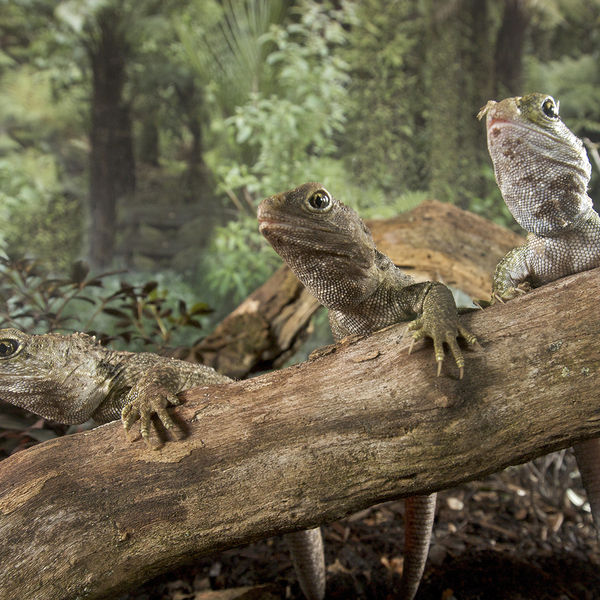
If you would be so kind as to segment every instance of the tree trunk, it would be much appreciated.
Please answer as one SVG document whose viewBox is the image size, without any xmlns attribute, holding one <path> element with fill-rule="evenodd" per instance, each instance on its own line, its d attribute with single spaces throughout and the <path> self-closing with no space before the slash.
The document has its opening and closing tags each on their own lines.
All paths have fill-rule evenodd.
<svg viewBox="0 0 600 600">
<path fill-rule="evenodd" d="M 140 439 L 128 445 L 119 423 L 44 443 L 6 459 L 0 466 L 0 597 L 51 599 L 113 597 L 162 572 L 223 549 L 276 534 L 318 526 L 380 502 L 447 488 L 600 435 L 600 406 L 598 402 L 600 269 L 565 278 L 508 303 L 467 315 L 463 320 L 478 336 L 483 348 L 466 352 L 466 376 L 460 381 L 450 356 L 445 360 L 442 377 L 435 378 L 436 367 L 430 343 L 420 342 L 408 357 L 409 337 L 398 339 L 405 326 L 388 328 L 365 339 L 355 336 L 317 352 L 308 362 L 242 382 L 197 388 L 184 393 L 185 403 L 171 412 L 186 434 L 185 439 L 167 442 L 160 451 L 147 450 Z"/>
<path fill-rule="evenodd" d="M 525 0 L 505 0 L 505 4 L 501 27 L 496 41 L 495 54 L 495 96 L 497 101 L 506 96 L 522 95 L 523 54 L 526 34 L 530 19 Z"/>
<path fill-rule="evenodd" d="M 487 190 L 481 176 L 481 166 L 489 160 L 487 156 L 485 130 L 475 117 L 479 110 L 490 98 L 493 91 L 493 50 L 490 46 L 488 2 L 480 0 L 446 1 L 429 0 L 430 26 L 427 43 L 429 51 L 428 63 L 431 89 L 428 111 L 428 126 L 431 136 L 430 163 L 430 191 L 435 198 L 455 203 L 463 208 L 468 207 L 472 197 L 484 197 Z"/>
<path fill-rule="evenodd" d="M 188 189 L 188 202 L 199 202 L 206 205 L 212 205 L 213 208 L 218 209 L 216 198 L 212 192 L 213 186 L 211 181 L 212 174 L 205 161 L 203 155 L 204 150 L 203 129 L 201 118 L 203 102 L 203 90 L 196 85 L 193 79 L 190 79 L 183 84 L 176 87 L 183 120 L 192 136 L 192 143 L 188 153 L 187 160 L 188 164 L 185 179 Z"/>
<path fill-rule="evenodd" d="M 159 167 L 160 150 L 160 146 L 158 122 L 158 108 L 151 98 L 139 113 L 141 130 L 137 147 L 137 156 L 139 161 L 154 167 Z"/>
<path fill-rule="evenodd" d="M 126 62 L 129 49 L 123 24 L 120 19 L 118 8 L 105 8 L 100 10 L 96 18 L 97 24 L 96 38 L 87 45 L 93 75 L 92 114 L 90 173 L 90 208 L 89 253 L 90 261 L 96 268 L 103 268 L 110 264 L 113 256 L 117 200 L 135 189 L 135 167 L 133 155 L 132 128 L 129 105 L 123 101 L 123 89 L 126 78 Z"/>
</svg>

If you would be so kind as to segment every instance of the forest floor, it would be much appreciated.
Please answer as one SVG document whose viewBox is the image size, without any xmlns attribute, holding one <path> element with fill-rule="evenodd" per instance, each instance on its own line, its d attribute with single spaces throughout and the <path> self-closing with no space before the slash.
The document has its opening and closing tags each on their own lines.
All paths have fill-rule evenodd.
<svg viewBox="0 0 600 600">
<path fill-rule="evenodd" d="M 596 600 L 600 598 L 600 550 L 572 451 L 560 452 L 439 494 L 431 549 L 424 577 L 416 600 Z M 261 542 L 229 550 L 159 577 L 124 596 L 119 600 L 299 600 L 303 598 L 296 581 L 284 541 L 280 538 L 272 538 Z M 375 506 L 322 528 L 326 551 L 328 600 L 357 599 L 387 600 L 399 598 L 399 585 L 403 562 L 403 501 L 397 501 Z"/>
</svg>

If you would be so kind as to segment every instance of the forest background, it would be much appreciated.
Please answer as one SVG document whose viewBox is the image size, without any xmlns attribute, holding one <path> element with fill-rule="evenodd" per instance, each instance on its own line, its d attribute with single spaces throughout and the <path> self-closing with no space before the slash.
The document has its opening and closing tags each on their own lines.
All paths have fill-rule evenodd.
<svg viewBox="0 0 600 600">
<path fill-rule="evenodd" d="M 263 198 L 310 180 L 322 182 L 336 197 L 355 208 L 363 218 L 389 217 L 431 198 L 453 203 L 511 228 L 517 227 L 502 201 L 487 152 L 484 126 L 475 117 L 486 101 L 538 91 L 560 99 L 561 117 L 596 157 L 600 135 L 600 0 L 376 0 L 325 2 L 307 0 L 0 0 L 0 227 L 2 324 L 40 333 L 53 329 L 109 332 L 138 349 L 149 344 L 161 347 L 192 343 L 271 275 L 281 261 L 257 233 L 256 205 Z M 598 164 L 594 162 L 591 196 L 600 199 Z M 108 270 L 128 271 L 97 278 Z"/>
</svg>

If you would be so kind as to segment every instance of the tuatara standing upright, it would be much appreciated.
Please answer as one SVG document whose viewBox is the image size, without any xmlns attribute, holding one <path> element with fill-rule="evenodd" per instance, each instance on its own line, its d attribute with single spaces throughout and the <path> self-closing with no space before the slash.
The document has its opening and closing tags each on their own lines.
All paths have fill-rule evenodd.
<svg viewBox="0 0 600 600">
<path fill-rule="evenodd" d="M 496 180 L 508 207 L 515 219 L 528 233 L 525 245 L 514 249 L 498 264 L 494 277 L 493 294 L 496 299 L 506 300 L 513 298 L 522 291 L 540 286 L 565 276 L 600 266 L 600 217 L 594 210 L 587 189 L 591 174 L 591 166 L 582 142 L 566 126 L 559 117 L 558 105 L 551 96 L 535 93 L 523 97 L 509 98 L 499 102 L 490 101 L 479 113 L 479 119 L 486 115 L 488 147 L 494 166 Z"/>
<path fill-rule="evenodd" d="M 338 201 L 319 183 L 306 183 L 295 189 L 263 200 L 257 210 L 261 232 L 307 288 L 329 311 L 329 320 L 335 341 L 352 334 L 368 334 L 392 324 L 411 321 L 409 329 L 413 330 L 413 341 L 426 337 L 433 338 L 439 376 L 444 356 L 443 342 L 448 343 L 459 369 L 459 377 L 463 376 L 464 360 L 456 339 L 460 335 L 470 343 L 475 343 L 475 337 L 458 323 L 457 309 L 450 289 L 437 282 L 417 283 L 398 269 L 389 258 L 377 250 L 369 230 L 355 211 Z M 405 531 L 405 559 L 402 583 L 403 598 L 411 600 L 416 594 L 429 548 L 436 499 L 434 495 L 406 498 Z"/>
<path fill-rule="evenodd" d="M 494 165 L 496 180 L 509 209 L 517 221 L 528 233 L 525 245 L 513 249 L 497 266 L 494 279 L 492 299 L 505 300 L 565 276 L 600 266 L 600 217 L 593 208 L 587 189 L 591 174 L 591 166 L 582 142 L 566 126 L 559 117 L 559 105 L 551 96 L 534 93 L 523 97 L 508 98 L 500 102 L 489 101 L 479 114 L 479 118 L 486 116 L 488 147 Z M 598 535 L 600 539 L 600 440 L 590 440 L 573 447 L 591 507 Z"/>
</svg>

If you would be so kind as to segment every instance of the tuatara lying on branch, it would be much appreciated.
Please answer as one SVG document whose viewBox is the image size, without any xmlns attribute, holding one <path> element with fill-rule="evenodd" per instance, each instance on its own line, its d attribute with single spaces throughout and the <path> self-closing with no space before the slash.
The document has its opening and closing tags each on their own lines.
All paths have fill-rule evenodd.
<svg viewBox="0 0 600 600">
<path fill-rule="evenodd" d="M 459 324 L 457 310 L 451 291 L 441 283 L 433 282 L 416 283 L 393 264 L 389 258 L 377 250 L 370 232 L 357 213 L 334 198 L 321 184 L 313 182 L 263 200 L 258 210 L 261 232 L 306 287 L 329 311 L 329 322 L 336 341 L 353 334 L 367 334 L 396 323 L 410 322 L 414 342 L 425 337 L 433 338 L 439 377 L 444 357 L 443 343 L 447 344 L 452 352 L 462 379 L 465 360 L 455 338 L 462 336 L 471 344 L 476 338 Z M 406 499 L 405 526 L 405 557 L 402 583 L 403 599 L 408 600 L 414 598 L 422 575 L 429 548 L 436 498 L 435 494 L 428 496 L 418 496 Z M 308 598 L 322 598 L 324 594 L 324 572 L 307 572 L 300 583 Z M 313 557 L 313 563 L 317 563 L 316 555 L 323 551 L 315 547 L 311 553 L 308 539 L 305 554 Z M 298 532 L 299 544 L 303 535 L 315 537 L 314 531 Z"/>
<path fill-rule="evenodd" d="M 142 438 L 150 446 L 149 431 L 152 415 L 157 414 L 166 429 L 174 425 L 166 410 L 167 406 L 180 404 L 176 394 L 186 389 L 205 384 L 228 383 L 230 379 L 203 365 L 197 365 L 148 353 L 136 353 L 110 350 L 100 345 L 94 338 L 84 334 L 63 335 L 59 334 L 29 335 L 14 329 L 0 330 L 0 369 L 1 379 L 0 392 L 3 399 L 43 417 L 67 424 L 80 424 L 92 418 L 99 425 L 122 418 L 126 433 L 139 418 Z"/>
<path fill-rule="evenodd" d="M 495 271 L 492 300 L 509 300 L 527 291 L 566 276 L 600 266 L 600 217 L 594 209 L 587 190 L 591 174 L 591 166 L 583 144 L 564 124 L 559 115 L 559 105 L 550 95 L 535 93 L 525 96 L 506 99 L 500 102 L 490 101 L 480 110 L 479 118 L 486 116 L 488 147 L 494 166 L 496 180 L 509 209 L 517 221 L 528 233 L 525 245 L 512 249 L 498 265 Z M 575 454 L 592 510 L 597 533 L 600 540 L 600 440 L 595 439 L 574 446 Z"/>
<path fill-rule="evenodd" d="M 50 334 L 42 335 L 29 335 L 14 329 L 0 330 L 0 394 L 4 400 L 46 418 L 69 424 L 79 424 L 91 419 L 100 425 L 121 418 L 128 437 L 131 426 L 139 419 L 141 435 L 147 446 L 151 448 L 149 431 L 152 417 L 155 413 L 167 430 L 174 425 L 165 408 L 180 404 L 176 394 L 189 388 L 209 384 L 230 383 L 231 379 L 216 372 L 212 368 L 152 354 L 113 351 L 102 346 L 92 337 L 80 333 L 71 335 Z M 314 530 L 299 542 L 296 534 L 285 534 L 300 580 L 304 571 L 315 572 L 324 571 L 321 536 L 318 530 Z M 316 565 L 311 562 L 313 554 L 305 555 L 306 547 L 320 550 Z"/>
<path fill-rule="evenodd" d="M 488 147 L 494 166 L 496 180 L 509 210 L 517 221 L 528 233 L 526 243 L 508 253 L 498 265 L 494 276 L 493 295 L 495 299 L 508 300 L 529 289 L 540 286 L 565 276 L 600 266 L 600 220 L 587 193 L 591 172 L 591 166 L 582 142 L 566 126 L 560 118 L 558 105 L 551 96 L 535 93 L 523 97 L 509 98 L 499 102 L 490 101 L 480 110 L 479 118 L 486 116 Z"/>
</svg>

